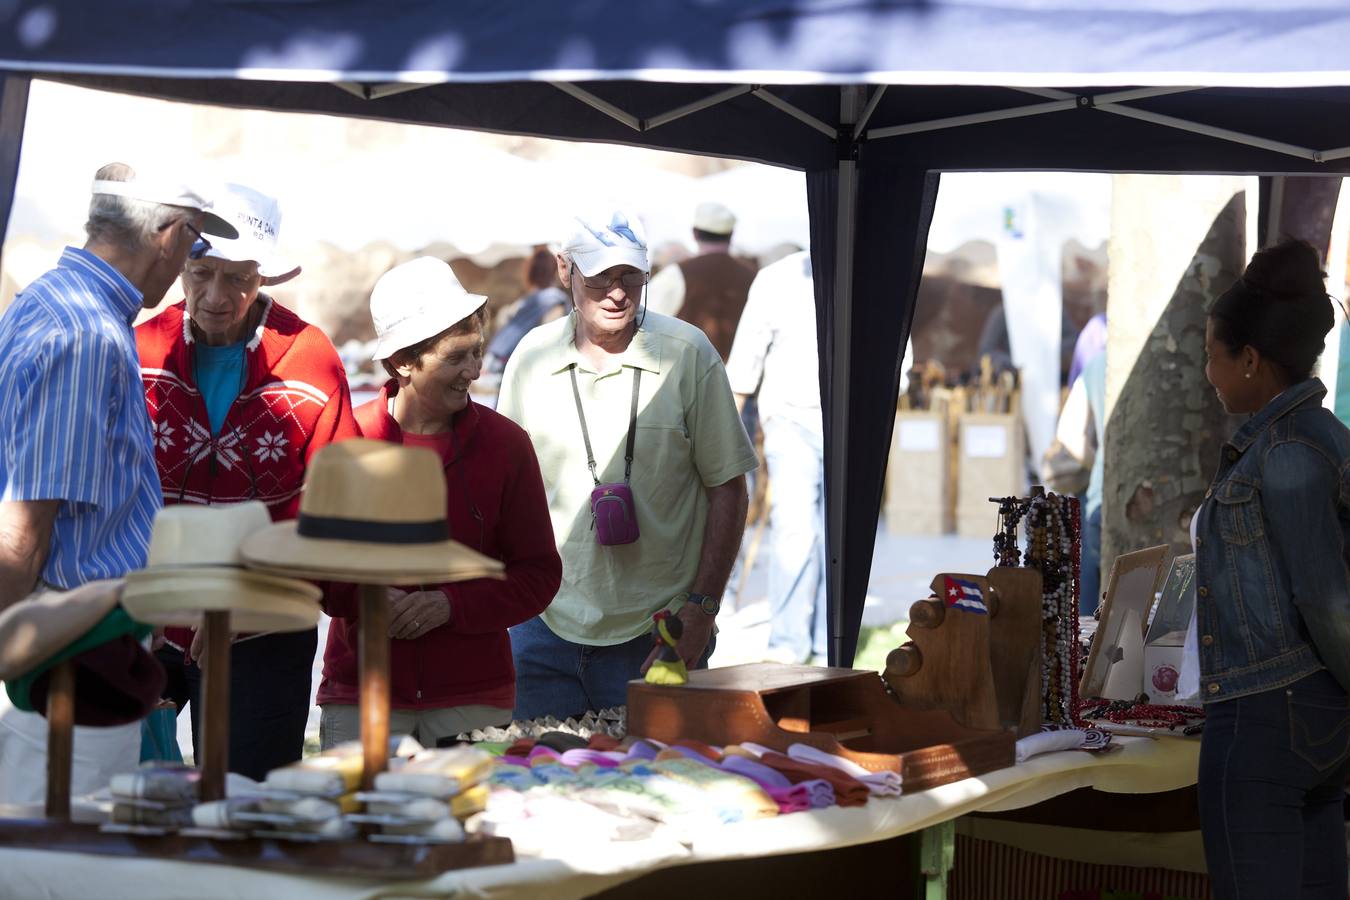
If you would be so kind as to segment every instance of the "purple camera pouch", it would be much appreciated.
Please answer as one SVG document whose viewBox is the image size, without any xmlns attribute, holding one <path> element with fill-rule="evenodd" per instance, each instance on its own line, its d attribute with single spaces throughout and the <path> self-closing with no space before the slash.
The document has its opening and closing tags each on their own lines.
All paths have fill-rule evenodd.
<svg viewBox="0 0 1350 900">
<path fill-rule="evenodd" d="M 601 545 L 621 545 L 635 542 L 639 536 L 639 532 L 634 499 L 631 488 L 627 483 L 617 482 L 596 485 L 591 494 L 590 502 L 597 543 Z"/>
</svg>

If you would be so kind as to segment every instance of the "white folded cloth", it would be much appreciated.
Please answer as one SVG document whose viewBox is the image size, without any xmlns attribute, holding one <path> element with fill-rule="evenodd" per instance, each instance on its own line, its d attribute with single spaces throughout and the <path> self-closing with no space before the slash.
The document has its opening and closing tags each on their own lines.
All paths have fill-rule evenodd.
<svg viewBox="0 0 1350 900">
<path fill-rule="evenodd" d="M 1016 762 L 1020 763 L 1035 755 L 1054 751 L 1080 749 L 1086 744 L 1087 738 L 1086 733 L 1078 728 L 1052 731 L 1043 731 L 1023 737 L 1016 742 Z"/>
</svg>

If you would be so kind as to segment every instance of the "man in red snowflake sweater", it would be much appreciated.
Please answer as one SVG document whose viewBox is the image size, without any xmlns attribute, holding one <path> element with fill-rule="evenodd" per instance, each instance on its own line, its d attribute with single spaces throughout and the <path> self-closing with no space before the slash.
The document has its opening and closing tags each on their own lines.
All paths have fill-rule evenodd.
<svg viewBox="0 0 1350 900">
<path fill-rule="evenodd" d="M 229 184 L 221 198 L 222 213 L 241 233 L 237 240 L 198 241 L 181 276 L 187 297 L 136 329 L 146 397 L 156 445 L 156 459 L 165 503 L 226 504 L 258 499 L 268 506 L 274 520 L 295 518 L 308 461 L 325 445 L 357 434 L 345 371 L 326 335 L 259 290 L 299 274 L 276 259 L 280 214 L 277 201 L 243 186 Z M 232 648 L 229 768 L 259 781 L 272 769 L 300 759 L 310 704 L 310 680 L 317 639 L 315 630 L 304 632 L 238 636 Z M 169 629 L 160 657 L 170 672 L 170 696 L 182 707 L 184 699 L 193 699 L 193 735 L 196 746 L 200 669 L 192 661 L 199 651 L 189 630 Z"/>
</svg>

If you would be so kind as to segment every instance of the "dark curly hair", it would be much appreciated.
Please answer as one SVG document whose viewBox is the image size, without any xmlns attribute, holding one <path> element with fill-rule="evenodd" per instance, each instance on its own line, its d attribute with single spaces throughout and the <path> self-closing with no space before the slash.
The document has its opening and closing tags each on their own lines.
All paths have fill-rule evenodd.
<svg viewBox="0 0 1350 900">
<path fill-rule="evenodd" d="M 1309 378 L 1333 324 L 1333 302 L 1325 288 L 1325 276 L 1317 250 L 1305 240 L 1287 240 L 1255 253 L 1240 279 L 1216 299 L 1209 312 L 1215 338 L 1236 355 L 1245 346 L 1251 346 L 1283 374 L 1287 383 L 1294 384 Z"/>
</svg>

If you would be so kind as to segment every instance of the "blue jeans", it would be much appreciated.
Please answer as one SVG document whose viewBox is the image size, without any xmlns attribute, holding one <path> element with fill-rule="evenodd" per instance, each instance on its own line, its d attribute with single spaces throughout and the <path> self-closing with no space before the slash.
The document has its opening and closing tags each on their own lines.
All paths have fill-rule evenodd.
<svg viewBox="0 0 1350 900">
<path fill-rule="evenodd" d="M 771 548 L 768 587 L 770 607 L 769 649 L 805 662 L 811 654 L 825 658 L 827 648 L 825 499 L 822 438 L 793 421 L 780 419 L 764 421 L 765 453 L 769 471 Z"/>
<path fill-rule="evenodd" d="M 549 715 L 561 719 L 607 708 L 626 705 L 628 681 L 641 677 L 640 670 L 654 645 L 652 638 L 645 634 L 621 644 L 608 646 L 583 645 L 565 640 L 552 632 L 540 617 L 535 617 L 509 630 L 516 676 L 516 705 L 512 717 L 517 720 L 534 719 Z M 716 642 L 715 635 L 696 668 L 706 668 Z"/>
<path fill-rule="evenodd" d="M 1203 838 L 1214 900 L 1242 900 L 1271 898 L 1345 900 L 1347 887 L 1346 841 L 1342 805 L 1346 775 L 1350 770 L 1350 698 L 1329 671 L 1321 670 L 1284 687 L 1208 704 L 1199 765 L 1199 797 Z"/>
<path fill-rule="evenodd" d="M 1091 615 L 1096 612 L 1101 600 L 1101 507 L 1099 505 L 1084 517 L 1081 547 L 1080 574 L 1080 615 Z"/>
</svg>

